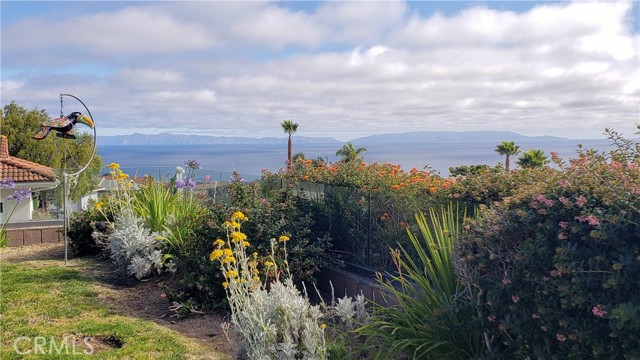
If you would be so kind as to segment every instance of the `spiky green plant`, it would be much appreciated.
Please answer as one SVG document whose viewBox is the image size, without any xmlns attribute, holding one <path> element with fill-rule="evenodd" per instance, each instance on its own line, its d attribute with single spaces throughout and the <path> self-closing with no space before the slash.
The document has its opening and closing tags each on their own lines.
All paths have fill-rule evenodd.
<svg viewBox="0 0 640 360">
<path fill-rule="evenodd" d="M 460 224 L 466 213 L 451 204 L 438 212 L 430 208 L 428 220 L 421 211 L 416 217 L 421 237 L 415 236 L 411 231 L 407 230 L 413 249 L 406 249 L 399 245 L 399 249 L 390 251 L 397 268 L 397 273 L 378 278 L 383 291 L 383 300 L 374 305 L 374 311 L 369 323 L 357 330 L 366 337 L 365 346 L 377 346 L 376 359 L 385 359 L 403 355 L 415 359 L 467 359 L 475 357 L 483 350 L 481 329 L 473 326 L 474 312 L 469 302 L 464 299 L 462 287 L 456 274 L 452 257 L 452 249 L 457 238 L 464 230 Z"/>
<path fill-rule="evenodd" d="M 150 178 L 146 184 L 142 186 L 140 190 L 136 192 L 133 201 L 135 211 L 141 218 L 145 220 L 145 226 L 152 231 L 161 232 L 165 224 L 168 216 L 176 211 L 174 208 L 179 196 L 172 187 L 159 180 L 155 180 Z"/>
</svg>

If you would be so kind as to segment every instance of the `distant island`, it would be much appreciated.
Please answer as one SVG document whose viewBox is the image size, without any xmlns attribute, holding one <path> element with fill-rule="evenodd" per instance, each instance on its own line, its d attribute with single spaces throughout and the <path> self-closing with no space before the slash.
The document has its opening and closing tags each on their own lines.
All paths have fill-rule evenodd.
<svg viewBox="0 0 640 360">
<path fill-rule="evenodd" d="M 579 143 L 579 140 L 550 136 L 526 136 L 514 132 L 500 131 L 439 132 L 421 132 L 410 132 L 372 135 L 351 140 L 354 145 L 363 146 L 380 144 L 441 143 L 476 143 L 483 142 L 498 143 L 503 140 L 516 141 L 566 142 L 568 139 Z M 136 133 L 129 135 L 107 136 L 98 136 L 97 144 L 101 146 L 120 145 L 239 145 L 262 144 L 287 144 L 287 137 L 269 137 L 257 138 L 176 134 L 168 132 L 159 134 L 142 134 Z M 294 143 L 299 144 L 344 144 L 345 142 L 329 137 L 316 137 L 294 136 Z"/>
</svg>

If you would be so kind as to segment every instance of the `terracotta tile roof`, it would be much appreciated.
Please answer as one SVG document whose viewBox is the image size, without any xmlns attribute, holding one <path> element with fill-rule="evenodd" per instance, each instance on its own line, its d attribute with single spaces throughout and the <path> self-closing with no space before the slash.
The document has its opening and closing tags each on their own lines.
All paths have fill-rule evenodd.
<svg viewBox="0 0 640 360">
<path fill-rule="evenodd" d="M 15 183 L 24 182 L 51 182 L 56 180 L 56 176 L 52 169 L 46 166 L 11 156 L 9 156 L 8 147 L 8 141 L 5 135 L 0 135 L 0 178 L 11 177 Z"/>
</svg>

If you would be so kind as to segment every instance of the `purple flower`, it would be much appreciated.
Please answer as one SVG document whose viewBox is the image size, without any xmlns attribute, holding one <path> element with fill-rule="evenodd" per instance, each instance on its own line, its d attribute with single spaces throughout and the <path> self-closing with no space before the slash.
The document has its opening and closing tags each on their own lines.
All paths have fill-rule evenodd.
<svg viewBox="0 0 640 360">
<path fill-rule="evenodd" d="M 7 177 L 0 180 L 0 188 L 11 188 L 15 187 L 15 183 L 12 178 L 8 177 Z"/>
<path fill-rule="evenodd" d="M 27 198 L 31 198 L 31 191 L 25 188 L 20 188 L 22 189 L 17 190 L 12 194 L 8 196 L 7 195 L 7 200 L 14 200 L 14 199 L 20 202 Z"/>
<path fill-rule="evenodd" d="M 188 160 L 184 162 L 185 166 L 186 166 L 191 169 L 202 169 L 202 168 L 199 163 L 195 160 Z"/>
<path fill-rule="evenodd" d="M 192 189 L 196 186 L 196 182 L 192 179 L 188 177 L 183 180 L 178 180 L 176 181 L 174 186 L 176 189 L 180 189 L 184 188 L 188 189 Z"/>
<path fill-rule="evenodd" d="M 184 182 L 184 187 L 188 189 L 192 189 L 196 186 L 196 182 L 192 179 L 188 177 L 187 177 Z"/>
</svg>

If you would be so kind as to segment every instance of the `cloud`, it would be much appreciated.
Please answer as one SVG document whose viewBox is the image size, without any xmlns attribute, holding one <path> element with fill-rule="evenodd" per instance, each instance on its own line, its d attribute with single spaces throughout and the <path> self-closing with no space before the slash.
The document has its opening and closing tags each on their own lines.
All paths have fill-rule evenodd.
<svg viewBox="0 0 640 360">
<path fill-rule="evenodd" d="M 45 108 L 57 115 L 57 96 L 61 91 L 78 95 L 89 105 L 105 131 L 111 128 L 190 129 L 195 133 L 253 136 L 283 136 L 279 124 L 284 119 L 293 119 L 300 124 L 298 135 L 332 136 L 344 140 L 373 133 L 431 130 L 510 130 L 532 135 L 552 134 L 570 137 L 600 137 L 605 126 L 631 134 L 640 117 L 639 35 L 630 28 L 631 2 L 608 3 L 583 2 L 542 4 L 522 13 L 474 6 L 452 15 L 420 13 L 407 2 L 374 2 L 328 2 L 304 11 L 269 2 L 153 2 L 84 14 L 78 20 L 83 30 L 72 36 L 57 37 L 54 33 L 70 29 L 43 16 L 14 23 L 2 28 L 2 103 L 14 100 L 23 106 Z"/>
<path fill-rule="evenodd" d="M 12 53 L 7 58 L 14 61 L 19 61 L 13 54 L 28 54 L 49 53 L 68 61 L 77 61 L 78 57 L 88 56 L 94 60 L 101 58 L 113 59 L 130 58 L 143 55 L 161 55 L 201 49 L 215 45 L 217 40 L 205 31 L 203 27 L 189 22 L 179 22 L 166 13 L 157 11 L 148 6 L 132 6 L 109 12 L 99 12 L 87 14 L 62 21 L 52 18 L 37 18 L 23 20 L 2 29 L 3 50 Z M 36 63 L 40 57 L 36 56 L 33 60 L 28 60 L 27 63 Z M 20 61 L 25 60 L 21 56 Z"/>
</svg>

